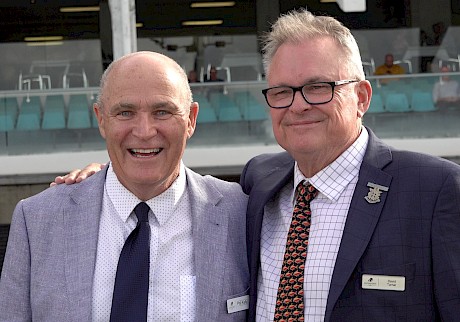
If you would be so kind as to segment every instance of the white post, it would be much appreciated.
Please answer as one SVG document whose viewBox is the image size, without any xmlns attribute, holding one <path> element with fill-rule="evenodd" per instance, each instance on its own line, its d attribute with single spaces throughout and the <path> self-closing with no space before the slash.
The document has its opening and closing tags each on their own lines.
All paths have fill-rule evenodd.
<svg viewBox="0 0 460 322">
<path fill-rule="evenodd" d="M 109 0 L 109 5 L 111 16 L 113 51 L 114 60 L 119 58 L 129 53 L 137 51 L 137 36 L 136 25 L 135 4 L 135 0 Z"/>
<path fill-rule="evenodd" d="M 365 12 L 366 10 L 366 0 L 337 0 L 337 2 L 340 8 L 345 12 Z"/>
</svg>

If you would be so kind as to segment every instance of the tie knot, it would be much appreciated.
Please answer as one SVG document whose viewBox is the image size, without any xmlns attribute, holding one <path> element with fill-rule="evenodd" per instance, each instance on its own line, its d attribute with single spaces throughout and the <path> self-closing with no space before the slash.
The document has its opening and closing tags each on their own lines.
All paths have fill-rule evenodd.
<svg viewBox="0 0 460 322">
<path fill-rule="evenodd" d="M 148 205 L 144 202 L 141 202 L 136 206 L 134 210 L 135 214 L 137 217 L 139 222 L 148 222 L 148 214 L 150 209 Z"/>
<path fill-rule="evenodd" d="M 309 183 L 306 185 L 304 185 L 304 182 L 306 181 L 302 181 L 298 184 L 297 188 L 297 192 L 299 196 L 304 196 L 307 200 L 311 200 L 317 196 L 318 192 L 318 191 L 314 186 Z"/>
</svg>

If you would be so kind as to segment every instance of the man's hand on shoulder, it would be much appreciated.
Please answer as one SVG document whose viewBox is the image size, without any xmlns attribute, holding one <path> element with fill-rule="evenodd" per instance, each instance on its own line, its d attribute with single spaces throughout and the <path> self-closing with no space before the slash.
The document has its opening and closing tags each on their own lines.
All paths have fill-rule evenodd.
<svg viewBox="0 0 460 322">
<path fill-rule="evenodd" d="M 70 185 L 76 183 L 78 183 L 94 174 L 102 169 L 106 164 L 94 163 L 92 163 L 88 165 L 83 169 L 75 169 L 73 170 L 69 173 L 63 176 L 57 176 L 54 181 L 50 183 L 50 186 L 52 186 L 65 183 L 65 184 Z"/>
</svg>

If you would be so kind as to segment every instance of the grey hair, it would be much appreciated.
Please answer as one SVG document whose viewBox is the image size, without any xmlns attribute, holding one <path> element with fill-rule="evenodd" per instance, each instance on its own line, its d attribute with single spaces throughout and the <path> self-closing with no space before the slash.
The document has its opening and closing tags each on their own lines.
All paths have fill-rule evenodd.
<svg viewBox="0 0 460 322">
<path fill-rule="evenodd" d="M 304 40 L 309 39 L 325 37 L 331 37 L 343 50 L 345 55 L 337 58 L 343 60 L 352 74 L 349 76 L 362 80 L 365 78 L 359 48 L 357 43 L 350 30 L 337 20 L 331 17 L 325 16 L 316 16 L 305 9 L 291 11 L 279 17 L 277 21 L 272 26 L 271 31 L 264 35 L 262 39 L 263 45 L 263 63 L 265 72 L 267 76 L 272 59 L 279 47 L 285 43 L 299 43 Z"/>
<path fill-rule="evenodd" d="M 126 59 L 136 55 L 145 54 L 158 57 L 160 59 L 166 60 L 173 67 L 180 77 L 180 82 L 176 88 L 183 88 L 184 92 L 184 98 L 189 112 L 190 105 L 193 101 L 192 92 L 189 84 L 187 75 L 183 68 L 179 65 L 172 59 L 162 54 L 154 52 L 146 51 L 140 51 L 138 52 L 131 53 L 117 59 L 110 64 L 101 76 L 99 90 L 96 101 L 100 108 L 103 109 L 103 102 L 104 92 L 108 82 L 109 76 L 113 69 L 121 62 Z"/>
</svg>

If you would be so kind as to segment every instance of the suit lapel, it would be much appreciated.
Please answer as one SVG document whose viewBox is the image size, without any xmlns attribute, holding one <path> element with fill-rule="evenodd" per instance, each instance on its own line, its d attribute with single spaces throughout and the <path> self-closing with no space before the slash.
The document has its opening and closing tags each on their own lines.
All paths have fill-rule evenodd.
<svg viewBox="0 0 460 322">
<path fill-rule="evenodd" d="M 92 302 L 92 289 L 97 247 L 100 214 L 101 214 L 106 168 L 83 182 L 75 186 L 75 190 L 71 194 L 71 201 L 68 206 L 64 209 L 64 215 L 65 247 L 66 251 L 65 258 L 66 280 L 69 300 L 70 298 L 71 315 L 77 320 L 91 320 Z"/>
<path fill-rule="evenodd" d="M 294 164 L 294 160 L 286 154 L 283 157 L 284 161 L 280 166 L 276 167 L 269 173 L 257 180 L 250 192 L 250 197 L 248 213 L 249 231 L 249 236 L 254 236 L 253 241 L 259 245 L 254 245 L 253 250 L 260 250 L 260 236 L 263 218 L 264 208 L 267 202 L 279 193 L 279 192 L 287 183 L 287 182 L 293 178 Z"/>
<path fill-rule="evenodd" d="M 188 190 L 190 197 L 193 225 L 194 254 L 196 277 L 196 320 L 216 320 L 222 300 L 223 279 L 219 278 L 225 269 L 225 258 L 228 234 L 228 217 L 219 215 L 220 211 L 229 211 L 216 205 L 223 196 L 220 192 L 217 187 L 211 187 L 209 182 L 205 182 L 204 178 L 188 169 L 186 169 Z"/>
<path fill-rule="evenodd" d="M 251 282 L 250 287 L 250 321 L 255 320 L 256 305 L 257 299 L 257 282 L 260 266 L 261 236 L 261 231 L 265 204 L 271 199 L 293 178 L 294 160 L 286 154 L 283 158 L 284 162 L 280 166 L 276 167 L 268 174 L 258 179 L 250 191 L 250 195 L 247 214 L 247 226 L 248 258 L 250 269 Z"/>
<path fill-rule="evenodd" d="M 372 132 L 368 129 L 369 135 L 369 141 L 365 156 L 360 170 L 358 182 L 350 205 L 344 230 L 331 282 L 326 309 L 325 321 L 329 321 L 333 309 L 348 280 L 352 274 L 369 243 L 378 221 L 386 200 L 387 193 L 383 192 L 380 196 L 380 202 L 374 203 L 367 202 L 365 198 L 368 194 L 370 189 L 368 185 L 369 182 L 390 188 L 392 176 L 381 170 L 387 163 L 391 162 L 391 154 L 389 148 L 376 138 Z"/>
</svg>

